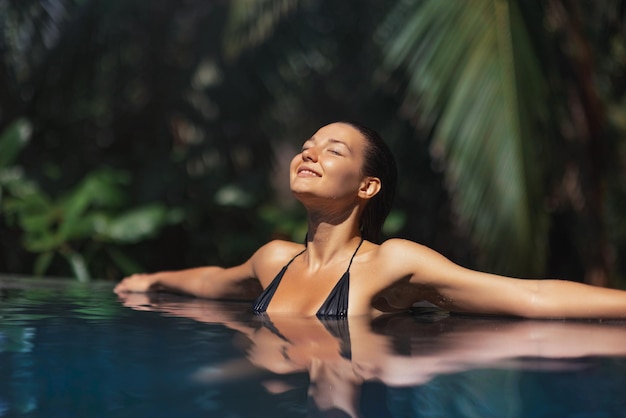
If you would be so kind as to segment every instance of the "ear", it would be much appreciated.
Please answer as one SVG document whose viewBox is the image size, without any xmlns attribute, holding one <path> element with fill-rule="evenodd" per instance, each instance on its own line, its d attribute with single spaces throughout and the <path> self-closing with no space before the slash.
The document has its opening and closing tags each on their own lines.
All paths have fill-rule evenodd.
<svg viewBox="0 0 626 418">
<path fill-rule="evenodd" d="M 363 182 L 361 184 L 358 192 L 358 196 L 364 199 L 370 199 L 376 195 L 380 191 L 382 186 L 379 178 L 375 177 L 368 177 L 370 176 L 364 178 Z"/>
</svg>

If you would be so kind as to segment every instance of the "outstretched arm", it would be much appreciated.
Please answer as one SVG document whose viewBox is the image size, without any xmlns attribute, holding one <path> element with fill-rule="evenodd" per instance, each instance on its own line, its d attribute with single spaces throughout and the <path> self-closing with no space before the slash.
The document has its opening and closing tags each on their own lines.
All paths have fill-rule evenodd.
<svg viewBox="0 0 626 418">
<path fill-rule="evenodd" d="M 626 292 L 614 289 L 602 288 L 564 280 L 534 280 L 511 278 L 471 270 L 457 265 L 436 252 L 418 244 L 407 241 L 396 240 L 393 245 L 394 259 L 404 260 L 399 268 L 404 270 L 395 273 L 410 278 L 410 282 L 430 290 L 434 296 L 430 301 L 450 311 L 483 314 L 510 315 L 532 318 L 626 318 Z"/>
<path fill-rule="evenodd" d="M 261 291 L 261 287 L 253 272 L 250 260 L 242 265 L 230 268 L 224 268 L 211 266 L 195 268 L 177 271 L 160 272 L 151 274 L 135 274 L 124 279 L 114 288 L 114 293 L 163 291 L 186 294 L 198 297 L 220 299 L 254 299 Z"/>
</svg>

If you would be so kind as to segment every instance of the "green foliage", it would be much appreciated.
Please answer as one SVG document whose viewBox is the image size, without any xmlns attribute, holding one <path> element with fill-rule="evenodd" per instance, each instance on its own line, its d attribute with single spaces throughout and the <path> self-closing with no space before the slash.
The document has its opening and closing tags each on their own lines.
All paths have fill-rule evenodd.
<svg viewBox="0 0 626 418">
<path fill-rule="evenodd" d="M 259 44 L 267 39 L 271 34 L 276 25 L 291 11 L 297 7 L 298 0 L 234 0 L 229 2 L 228 22 L 224 34 L 224 52 L 227 59 L 235 59 L 243 50 Z"/>
<path fill-rule="evenodd" d="M 536 121 L 545 115 L 545 86 L 535 53 L 516 2 L 485 0 L 472 2 L 440 1 L 422 1 L 399 4 L 380 30 L 385 36 L 385 65 L 390 69 L 402 68 L 409 76 L 404 108 L 425 124 L 435 124 L 431 149 L 435 157 L 445 162 L 448 185 L 455 195 L 457 212 L 468 225 L 490 269 L 511 274 L 537 275 L 545 269 L 547 233 L 547 213 L 541 202 L 542 192 L 542 164 L 536 151 L 542 140 Z"/>
<path fill-rule="evenodd" d="M 23 233 L 23 244 L 25 249 L 38 255 L 35 264 L 34 273 L 39 276 L 46 273 L 55 254 L 61 255 L 67 262 L 76 278 L 82 281 L 88 280 L 91 276 L 86 255 L 80 252 L 80 248 L 84 247 L 87 241 L 113 252 L 112 260 L 126 275 L 137 271 L 137 266 L 129 259 L 122 258 L 115 250 L 107 248 L 123 244 L 134 243 L 156 235 L 160 229 L 167 225 L 180 222 L 182 218 L 181 211 L 168 208 L 161 204 L 150 204 L 128 209 L 124 207 L 126 199 L 123 190 L 128 181 L 128 176 L 124 172 L 109 170 L 101 170 L 93 171 L 76 186 L 57 198 L 50 197 L 35 184 L 16 172 L 10 177 L 5 169 L 0 178 L 0 187 L 7 191 L 7 195 L 1 203 L 4 215 L 10 225 L 18 226 Z M 11 135 L 0 138 L 0 147 L 13 140 Z"/>
<path fill-rule="evenodd" d="M 18 119 L 8 126 L 0 135 L 0 171 L 12 165 L 19 153 L 29 140 L 31 132 L 31 127 L 29 122 L 24 119 Z"/>
<path fill-rule="evenodd" d="M 232 264 L 240 262 L 261 244 L 274 236 L 302 240 L 306 228 L 304 214 L 287 200 L 285 164 L 304 138 L 324 123 L 340 119 L 356 119 L 381 131 L 398 156 L 400 174 L 397 203 L 384 232 L 420 241 L 469 266 L 518 275 L 553 275 L 580 279 L 600 266 L 597 255 L 606 249 L 606 223 L 622 229 L 619 214 L 623 212 L 623 148 L 624 66 L 623 1 L 557 2 L 418 0 L 407 1 L 239 0 L 224 2 L 157 0 L 50 0 L 15 0 L 0 5 L 0 40 L 5 52 L 0 63 L 0 191 L 0 270 L 63 275 L 70 264 L 74 274 L 116 278 L 123 272 L 179 268 L 201 264 Z M 610 244 L 621 249 L 625 234 L 611 229 Z M 603 212 L 603 199 L 609 200 L 608 214 Z M 592 48 L 596 56 L 581 53 Z"/>
<path fill-rule="evenodd" d="M 263 240 L 267 231 L 262 224 L 245 245 L 232 245 L 235 229 L 222 233 L 222 225 L 234 225 L 250 232 L 255 221 L 250 213 L 268 197 L 267 172 L 272 163 L 272 147 L 259 119 L 270 95 L 263 84 L 254 81 L 238 67 L 222 62 L 220 36 L 224 29 L 228 7 L 198 1 L 184 4 L 167 0 L 114 2 L 57 0 L 49 7 L 41 7 L 40 1 L 27 1 L 8 6 L 10 13 L 0 15 L 0 35 L 7 46 L 7 59 L 0 62 L 0 126 L 10 120 L 13 109 L 28 116 L 33 128 L 32 140 L 23 149 L 15 166 L 22 175 L 21 188 L 29 178 L 37 188 L 19 208 L 22 214 L 36 206 L 39 219 L 12 214 L 13 222 L 0 224 L 8 248 L 0 253 L 0 268 L 25 272 L 35 263 L 40 271 L 64 275 L 64 269 L 56 261 L 63 248 L 75 271 L 82 271 L 78 252 L 97 276 L 115 278 L 137 268 L 156 269 L 180 267 L 182 263 L 232 262 L 240 259 Z M 41 253 L 36 261 L 7 241 L 18 239 Z M 103 167 L 115 167 L 105 175 L 125 173 L 125 179 L 101 179 Z M 99 199 L 123 198 L 123 203 L 103 206 Z M 182 208 L 189 216 L 171 213 L 170 207 Z M 226 259 L 218 259 L 232 247 L 238 248 Z M 75 240 L 68 251 L 62 241 Z M 36 233 L 31 223 L 41 224 Z M 22 230 L 22 221 L 31 229 Z M 35 19 L 43 25 L 30 25 Z M 15 94 L 1 95 L 5 90 Z"/>
</svg>

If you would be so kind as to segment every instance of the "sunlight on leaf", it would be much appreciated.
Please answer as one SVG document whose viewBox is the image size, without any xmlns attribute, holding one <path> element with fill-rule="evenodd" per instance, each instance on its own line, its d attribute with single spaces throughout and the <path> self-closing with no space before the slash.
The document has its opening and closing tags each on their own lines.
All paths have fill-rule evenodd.
<svg viewBox="0 0 626 418">
<path fill-rule="evenodd" d="M 138 242 L 146 238 L 154 236 L 162 227 L 168 224 L 179 222 L 183 214 L 179 211 L 168 211 L 165 206 L 158 204 L 151 204 L 129 210 L 113 218 L 108 219 L 100 218 L 96 224 L 96 232 L 106 239 L 122 243 L 131 243 Z"/>
<path fill-rule="evenodd" d="M 71 252 L 64 255 L 68 261 L 71 267 L 75 277 L 81 282 L 85 282 L 90 280 L 90 275 L 87 268 L 84 257 L 80 254 L 75 252 Z"/>
<path fill-rule="evenodd" d="M 13 163 L 19 152 L 29 140 L 32 132 L 32 127 L 29 121 L 22 118 L 14 122 L 1 133 L 0 134 L 0 169 Z"/>
<path fill-rule="evenodd" d="M 252 196 L 240 187 L 233 185 L 227 185 L 218 190 L 215 196 L 215 200 L 219 205 L 226 206 L 232 206 L 245 208 L 250 206 L 254 200 Z"/>
</svg>

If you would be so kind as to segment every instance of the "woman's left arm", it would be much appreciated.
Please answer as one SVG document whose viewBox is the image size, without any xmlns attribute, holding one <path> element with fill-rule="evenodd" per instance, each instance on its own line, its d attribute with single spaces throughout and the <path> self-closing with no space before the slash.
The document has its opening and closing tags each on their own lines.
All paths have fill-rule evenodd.
<svg viewBox="0 0 626 418">
<path fill-rule="evenodd" d="M 402 260 L 394 264 L 398 270 L 394 274 L 410 278 L 410 282 L 428 290 L 434 295 L 430 302 L 453 312 L 520 316 L 530 318 L 626 318 L 626 291 L 597 287 L 565 280 L 536 280 L 513 278 L 475 271 L 455 264 L 440 254 L 426 247 L 409 241 L 394 240 L 389 249 L 393 252 L 395 260 Z"/>
</svg>

